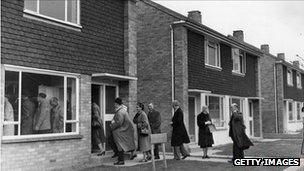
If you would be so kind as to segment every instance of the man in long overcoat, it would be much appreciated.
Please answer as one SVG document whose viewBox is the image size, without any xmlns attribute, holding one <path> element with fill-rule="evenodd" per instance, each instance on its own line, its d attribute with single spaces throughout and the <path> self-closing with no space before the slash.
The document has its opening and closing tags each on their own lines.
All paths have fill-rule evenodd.
<svg viewBox="0 0 304 171">
<path fill-rule="evenodd" d="M 153 105 L 151 102 L 148 106 L 148 118 L 151 129 L 152 134 L 156 134 L 161 133 L 161 116 L 159 112 L 155 110 Z M 159 150 L 158 148 L 159 144 L 155 144 L 154 149 L 155 159 L 160 159 L 159 154 Z"/>
<path fill-rule="evenodd" d="M 245 128 L 243 117 L 241 112 L 239 112 L 238 107 L 236 103 L 233 103 L 231 106 L 232 115 L 231 116 L 229 124 L 230 125 L 229 134 L 233 142 L 233 159 L 244 158 L 244 150 L 248 149 L 251 146 L 253 146 L 253 144 L 250 140 L 245 133 Z"/>
<path fill-rule="evenodd" d="M 21 135 L 24 135 L 33 134 L 33 124 L 34 116 L 36 108 L 36 107 L 33 101 L 31 101 L 29 92 L 26 90 L 25 89 L 23 96 L 22 94 L 22 99 L 21 116 Z"/>
<path fill-rule="evenodd" d="M 174 150 L 174 159 L 179 160 L 180 160 L 180 153 L 183 155 L 182 159 L 184 159 L 189 156 L 190 156 L 189 152 L 186 150 L 183 144 L 185 143 L 189 143 L 190 141 L 187 131 L 184 124 L 183 116 L 183 112 L 179 105 L 179 103 L 176 99 L 174 102 L 173 100 L 172 106 L 174 109 L 174 115 L 172 119 L 172 128 L 173 126 L 171 141 L 171 146 L 173 146 Z"/>
<path fill-rule="evenodd" d="M 127 110 L 123 105 L 122 101 L 120 98 L 116 98 L 115 101 L 115 114 L 113 118 L 112 122 L 110 126 L 112 130 L 114 140 L 117 146 L 118 150 L 118 161 L 113 164 L 117 165 L 123 165 L 124 163 L 124 152 L 135 150 L 134 135 L 134 129 L 131 121 L 127 112 Z"/>
</svg>

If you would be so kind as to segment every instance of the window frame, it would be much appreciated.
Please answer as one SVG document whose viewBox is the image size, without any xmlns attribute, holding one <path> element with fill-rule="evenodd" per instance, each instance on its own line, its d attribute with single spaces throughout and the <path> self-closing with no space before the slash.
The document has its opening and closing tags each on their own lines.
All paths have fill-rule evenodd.
<svg viewBox="0 0 304 171">
<path fill-rule="evenodd" d="M 214 68 L 219 70 L 223 69 L 221 67 L 221 57 L 220 44 L 216 41 L 212 41 L 208 39 L 205 39 L 205 48 L 204 46 L 205 52 L 205 66 L 212 68 Z M 217 65 L 213 65 L 209 63 L 209 46 L 213 47 L 214 49 L 215 47 L 215 64 Z"/>
<path fill-rule="evenodd" d="M 53 17 L 45 15 L 40 13 L 40 0 L 37 0 L 37 7 L 36 5 L 37 11 L 33 11 L 25 8 L 25 1 L 27 0 L 24 0 L 24 8 L 23 12 L 30 15 L 35 16 L 39 18 L 46 19 L 51 21 L 55 21 L 55 22 L 64 24 L 65 25 L 69 25 L 75 27 L 82 28 L 82 26 L 80 24 L 80 3 L 81 5 L 80 0 L 76 0 L 77 2 L 77 10 L 76 8 L 77 15 L 76 13 L 77 17 L 76 23 L 70 22 L 67 19 L 67 0 L 63 0 L 65 1 L 65 12 L 64 20 L 57 19 Z"/>
<path fill-rule="evenodd" d="M 209 109 L 209 98 L 210 96 L 219 98 L 219 105 L 222 105 L 218 108 L 220 108 L 220 119 L 219 119 L 221 124 L 223 124 L 223 126 L 217 126 L 218 129 L 225 129 L 227 128 L 226 125 L 227 122 L 225 117 L 224 110 L 225 110 L 224 107 L 225 109 L 224 100 L 224 96 L 220 95 L 212 94 L 206 94 L 205 99 L 206 99 L 205 103 L 206 101 L 206 105 L 207 105 Z M 213 118 L 210 115 L 211 119 Z"/>
<path fill-rule="evenodd" d="M 232 65 L 232 73 L 236 75 L 245 76 L 246 72 L 246 59 L 247 55 L 246 52 L 238 48 L 231 48 Z M 235 70 L 234 65 L 235 61 L 235 57 L 236 57 L 233 52 L 234 50 L 238 50 L 238 54 L 237 58 L 239 66 L 239 69 L 237 70 Z M 243 59 L 241 62 L 241 58 Z"/>
<path fill-rule="evenodd" d="M 287 85 L 289 86 L 293 86 L 293 73 L 292 69 L 287 69 Z M 290 72 L 290 77 L 289 75 Z"/>
<path fill-rule="evenodd" d="M 300 77 L 302 77 L 301 74 L 302 73 L 297 72 L 296 75 L 297 88 L 300 89 L 302 89 L 302 78 Z M 298 79 L 299 77 L 299 81 Z"/>
<path fill-rule="evenodd" d="M 302 102 L 296 102 L 296 107 L 295 120 L 298 121 L 302 121 L 302 110 L 301 112 L 303 105 L 302 107 Z M 300 116 L 300 119 L 298 119 L 298 116 Z M 298 104 L 299 106 L 299 111 L 298 108 Z"/>
<path fill-rule="evenodd" d="M 4 78 L 2 85 L 4 88 L 5 82 L 5 73 L 6 71 L 10 71 L 19 73 L 19 78 L 18 83 L 19 87 L 18 98 L 19 102 L 18 103 L 18 121 L 8 122 L 6 120 L 5 122 L 3 116 L 1 122 L 3 123 L 1 129 L 3 129 L 4 125 L 10 125 L 10 123 L 13 123 L 18 125 L 18 134 L 16 135 L 4 136 L 3 134 L 2 139 L 5 140 L 12 140 L 38 138 L 51 137 L 49 138 L 58 137 L 64 137 L 72 135 L 79 135 L 80 133 L 79 128 L 80 130 L 79 112 L 80 114 L 79 108 L 80 110 L 80 93 L 79 95 L 80 87 L 80 81 L 79 74 L 61 72 L 57 71 L 41 69 L 26 67 L 19 66 L 9 65 L 4 64 L 3 76 Z M 21 99 L 22 91 L 21 93 L 22 87 L 22 72 L 47 75 L 55 76 L 59 76 L 63 77 L 64 81 L 64 106 L 63 104 L 64 112 L 64 122 L 63 133 L 57 133 L 39 134 L 21 135 Z M 66 120 L 67 112 L 67 82 L 68 78 L 75 78 L 76 84 L 76 116 L 74 120 Z M 76 123 L 76 131 L 74 132 L 66 132 L 66 124 L 68 123 Z M 0 115 L 4 115 L 4 107 L 1 112 L 2 114 Z M 0 98 L 4 99 L 4 95 Z"/>
</svg>

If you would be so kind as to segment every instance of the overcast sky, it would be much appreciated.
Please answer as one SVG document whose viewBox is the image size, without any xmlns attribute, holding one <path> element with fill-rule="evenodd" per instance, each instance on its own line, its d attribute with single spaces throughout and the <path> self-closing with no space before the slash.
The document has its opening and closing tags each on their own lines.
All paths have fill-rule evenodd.
<svg viewBox="0 0 304 171">
<path fill-rule="evenodd" d="M 300 58 L 295 56 L 297 55 L 301 56 L 303 60 L 300 60 L 303 65 L 304 61 L 304 1 L 201 1 L 197 0 L 190 1 L 156 0 L 154 1 L 175 11 L 187 16 L 187 12 L 193 10 L 198 10 L 202 12 L 202 23 L 207 26 L 225 35 L 232 34 L 234 30 L 244 30 L 244 37 L 245 41 L 259 48 L 261 44 L 269 44 L 270 48 L 270 53 L 277 56 L 277 53 L 285 53 L 285 59 L 288 61 L 292 61 Z"/>
</svg>

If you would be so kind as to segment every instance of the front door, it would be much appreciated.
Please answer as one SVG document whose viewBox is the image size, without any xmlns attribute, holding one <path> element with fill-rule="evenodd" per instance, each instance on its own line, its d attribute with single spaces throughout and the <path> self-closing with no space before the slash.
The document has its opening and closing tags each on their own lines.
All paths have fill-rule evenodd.
<svg viewBox="0 0 304 171">
<path fill-rule="evenodd" d="M 246 128 L 250 131 L 248 133 L 249 137 L 254 137 L 254 126 L 253 117 L 254 111 L 253 102 L 249 101 L 248 105 L 249 104 L 248 122 L 249 122 L 248 126 L 249 124 L 249 128 Z"/>
<path fill-rule="evenodd" d="M 189 107 L 188 105 L 189 114 L 188 119 L 189 117 L 189 137 L 191 142 L 195 142 L 195 117 L 196 113 L 195 108 L 196 104 L 195 106 L 195 97 L 193 97 L 189 96 L 188 101 L 188 103 Z"/>
<path fill-rule="evenodd" d="M 109 134 L 111 121 L 113 119 L 115 111 L 114 106 L 114 101 L 117 96 L 118 98 L 118 86 L 114 85 L 100 84 L 92 84 L 92 85 L 91 89 L 92 103 L 95 102 L 100 108 L 101 114 L 101 118 L 103 122 L 105 135 Z M 98 146 L 92 141 L 92 150 L 93 152 L 97 150 L 98 150 Z M 108 145 L 106 140 L 106 150 L 111 150 L 109 145 Z"/>
</svg>

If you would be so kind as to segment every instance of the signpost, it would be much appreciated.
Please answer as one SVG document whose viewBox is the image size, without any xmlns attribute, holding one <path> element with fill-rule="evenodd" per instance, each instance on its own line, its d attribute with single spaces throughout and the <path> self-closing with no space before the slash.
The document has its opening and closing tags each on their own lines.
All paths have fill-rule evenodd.
<svg viewBox="0 0 304 171">
<path fill-rule="evenodd" d="M 165 168 L 167 168 L 166 158 L 165 149 L 165 144 L 167 141 L 167 135 L 166 133 L 163 133 L 159 134 L 151 134 L 151 149 L 152 159 L 153 171 L 156 171 L 154 153 L 154 145 L 157 144 L 161 144 L 162 148 L 163 157 Z"/>
</svg>

